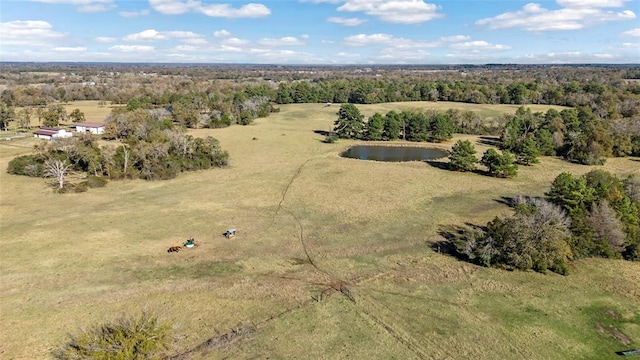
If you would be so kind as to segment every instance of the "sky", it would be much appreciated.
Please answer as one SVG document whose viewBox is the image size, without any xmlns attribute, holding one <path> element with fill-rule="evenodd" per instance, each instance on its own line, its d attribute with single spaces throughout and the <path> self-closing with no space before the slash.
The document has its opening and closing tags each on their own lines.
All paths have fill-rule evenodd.
<svg viewBox="0 0 640 360">
<path fill-rule="evenodd" d="M 56 62 L 221 63 L 294 64 L 472 64 L 501 63 L 640 63 L 640 0 L 546 0 L 534 2 L 514 0 L 260 0 L 249 1 L 169 0 L 1 0 L 0 5 L 0 61 Z"/>
</svg>

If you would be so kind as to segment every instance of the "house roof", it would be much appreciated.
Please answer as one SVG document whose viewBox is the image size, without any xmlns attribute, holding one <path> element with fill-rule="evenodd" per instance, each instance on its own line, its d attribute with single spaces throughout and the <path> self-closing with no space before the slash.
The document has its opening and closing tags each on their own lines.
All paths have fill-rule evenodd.
<svg viewBox="0 0 640 360">
<path fill-rule="evenodd" d="M 40 129 L 35 131 L 34 134 L 39 135 L 46 135 L 50 136 L 56 134 L 57 134 L 63 129 L 55 128 L 43 127 Z"/>
<path fill-rule="evenodd" d="M 101 123 L 89 122 L 78 122 L 80 123 L 76 123 L 72 126 L 78 127 L 78 126 L 82 127 L 93 128 L 97 128 L 104 127 L 105 125 Z"/>
</svg>

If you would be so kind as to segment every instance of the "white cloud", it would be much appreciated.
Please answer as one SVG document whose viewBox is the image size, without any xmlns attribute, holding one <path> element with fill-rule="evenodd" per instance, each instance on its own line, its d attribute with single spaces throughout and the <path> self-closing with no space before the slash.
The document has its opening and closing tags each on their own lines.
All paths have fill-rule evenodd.
<svg viewBox="0 0 640 360">
<path fill-rule="evenodd" d="M 640 28 L 636 28 L 629 30 L 622 33 L 623 36 L 629 36 L 636 37 L 640 37 Z"/>
<path fill-rule="evenodd" d="M 125 52 L 151 52 L 155 50 L 156 49 L 152 46 L 136 45 L 116 45 L 109 48 L 110 51 Z"/>
<path fill-rule="evenodd" d="M 560 6 L 570 8 L 591 8 L 614 7 L 622 7 L 627 0 L 557 0 L 557 2 Z"/>
<path fill-rule="evenodd" d="M 53 51 L 64 52 L 83 52 L 87 50 L 87 49 L 88 48 L 79 46 L 77 47 L 56 47 L 52 49 Z"/>
<path fill-rule="evenodd" d="M 65 37 L 67 35 L 53 30 L 53 26 L 49 22 L 38 20 L 17 20 L 8 22 L 0 23 L 0 27 L 1 41 L 3 45 L 51 45 L 51 42 Z"/>
<path fill-rule="evenodd" d="M 368 20 L 357 18 L 351 18 L 333 17 L 329 17 L 326 21 L 352 27 L 354 26 L 358 26 L 366 22 Z"/>
<path fill-rule="evenodd" d="M 30 1 L 51 4 L 63 4 L 76 6 L 77 11 L 84 12 L 97 12 L 106 11 L 115 7 L 114 0 L 32 0 Z"/>
<path fill-rule="evenodd" d="M 189 38 L 185 39 L 181 39 L 181 42 L 185 44 L 194 45 L 203 45 L 208 43 L 207 40 L 206 40 L 202 38 Z"/>
<path fill-rule="evenodd" d="M 226 37 L 231 35 L 232 34 L 228 31 L 224 29 L 220 30 L 218 30 L 213 33 L 215 37 Z"/>
<path fill-rule="evenodd" d="M 485 41 L 472 41 L 468 42 L 452 44 L 450 47 L 453 49 L 467 51 L 475 51 L 496 50 L 507 50 L 511 48 L 510 46 L 497 44 L 492 44 Z"/>
<path fill-rule="evenodd" d="M 381 50 L 379 54 L 373 58 L 378 62 L 385 63 L 394 63 L 398 64 L 405 63 L 420 63 L 424 62 L 429 58 L 430 54 L 422 49 L 403 49 L 393 48 L 389 47 Z"/>
<path fill-rule="evenodd" d="M 624 20 L 637 18 L 632 10 L 625 10 L 618 12 L 602 9 L 609 7 L 619 7 L 624 6 L 624 1 L 620 0 L 556 0 L 562 8 L 555 10 L 550 10 L 542 7 L 536 3 L 528 3 L 521 10 L 514 12 L 507 12 L 494 17 L 481 19 L 476 22 L 476 25 L 487 26 L 491 29 L 518 28 L 533 32 L 575 30 L 582 29 L 595 23 Z"/>
<path fill-rule="evenodd" d="M 360 34 L 351 36 L 344 38 L 345 44 L 352 46 L 363 46 L 375 44 L 387 44 L 391 42 L 394 38 L 392 35 L 379 33 L 377 34 L 370 34 L 372 35 Z"/>
<path fill-rule="evenodd" d="M 469 40 L 470 38 L 469 36 L 465 35 L 455 35 L 451 36 L 441 37 L 438 39 L 438 41 L 443 42 L 455 42 Z"/>
<path fill-rule="evenodd" d="M 335 4 L 343 1 L 345 0 L 300 0 L 300 2 L 305 3 L 312 3 L 316 4 L 323 3 L 331 3 Z"/>
<path fill-rule="evenodd" d="M 346 58 L 358 58 L 362 55 L 355 53 L 351 53 L 339 52 L 334 55 L 335 57 Z"/>
<path fill-rule="evenodd" d="M 109 43 L 117 41 L 117 38 L 113 37 L 98 37 L 94 38 L 94 41 L 100 43 Z"/>
<path fill-rule="evenodd" d="M 255 48 L 248 51 L 251 56 L 250 62 L 257 63 L 318 63 L 324 61 L 317 56 L 317 55 L 309 53 L 290 50 L 268 49 L 261 49 Z"/>
<path fill-rule="evenodd" d="M 123 40 L 128 41 L 158 41 L 167 40 L 172 38 L 191 39 L 195 39 L 202 38 L 202 36 L 198 34 L 188 31 L 173 31 L 159 32 L 154 29 L 148 29 L 141 32 L 128 35 L 123 38 Z"/>
<path fill-rule="evenodd" d="M 136 18 L 136 17 L 148 15 L 151 12 L 147 9 L 139 11 L 129 11 L 131 12 L 123 11 L 119 12 L 118 14 L 123 17 L 128 18 Z"/>
<path fill-rule="evenodd" d="M 438 44 L 434 42 L 419 41 L 397 37 L 387 34 L 380 33 L 371 35 L 361 34 L 346 37 L 344 39 L 344 44 L 351 46 L 387 45 L 396 48 L 425 48 L 438 46 Z"/>
<path fill-rule="evenodd" d="M 235 38 L 237 37 L 231 37 L 233 38 L 224 39 L 222 42 L 222 44 L 226 45 L 239 46 L 245 45 L 250 43 L 250 41 L 245 39 Z"/>
<path fill-rule="evenodd" d="M 597 53 L 592 55 L 595 56 L 593 57 L 600 59 L 611 59 L 615 58 L 615 56 L 611 54 L 605 53 Z"/>
<path fill-rule="evenodd" d="M 422 0 L 348 0 L 342 6 L 338 7 L 337 11 L 354 12 L 363 12 L 368 15 L 377 17 L 384 22 L 410 24 L 421 23 L 441 17 L 443 16 L 437 11 L 441 8 L 434 4 L 427 3 Z"/>
<path fill-rule="evenodd" d="M 265 46 L 275 47 L 278 46 L 294 46 L 305 45 L 304 42 L 294 37 L 288 36 L 277 39 L 271 38 L 265 38 L 258 40 L 258 44 Z"/>
<path fill-rule="evenodd" d="M 270 15 L 271 11 L 265 5 L 253 3 L 248 4 L 235 8 L 229 4 L 204 4 L 198 0 L 149 0 L 150 6 L 155 10 L 163 14 L 174 15 L 192 12 L 199 13 L 212 17 L 235 18 L 249 18 L 264 17 Z"/>
<path fill-rule="evenodd" d="M 622 47 L 626 49 L 640 49 L 640 42 L 626 42 L 622 44 Z"/>
</svg>

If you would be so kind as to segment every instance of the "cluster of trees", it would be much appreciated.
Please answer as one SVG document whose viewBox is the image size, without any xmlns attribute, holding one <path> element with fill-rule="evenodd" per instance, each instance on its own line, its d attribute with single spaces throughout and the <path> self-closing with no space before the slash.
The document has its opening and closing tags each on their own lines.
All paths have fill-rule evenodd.
<svg viewBox="0 0 640 360">
<path fill-rule="evenodd" d="M 549 270 L 563 274 L 567 273 L 569 260 L 576 258 L 595 257 L 620 258 L 636 261 L 640 259 L 640 177 L 632 176 L 623 180 L 603 170 L 594 170 L 580 177 L 575 177 L 569 173 L 562 173 L 554 180 L 544 199 L 520 196 L 514 199 L 515 214 L 511 217 L 501 218 L 497 217 L 485 226 L 461 231 L 452 241 L 456 253 L 469 261 L 487 266 L 501 266 L 514 269 L 544 271 Z"/>
<path fill-rule="evenodd" d="M 515 153 L 519 163 L 526 165 L 536 163 L 538 155 L 559 155 L 570 161 L 588 165 L 602 165 L 610 156 L 621 157 L 631 155 L 640 156 L 640 123 L 637 118 L 621 119 L 614 121 L 607 121 L 593 113 L 590 107 L 580 107 L 576 109 L 565 109 L 559 112 L 554 109 L 549 109 L 545 114 L 539 113 L 532 113 L 530 109 L 521 107 L 511 119 L 507 122 L 501 135 L 502 148 Z"/>
<path fill-rule="evenodd" d="M 126 104 L 126 110 L 130 111 L 138 109 L 166 109 L 171 115 L 174 122 L 188 128 L 199 128 L 203 127 L 216 128 L 226 127 L 234 124 L 247 125 L 251 123 L 257 118 L 266 117 L 272 112 L 279 111 L 272 104 L 268 95 L 269 89 L 264 86 L 249 86 L 239 91 L 226 95 L 197 91 L 192 91 L 182 94 L 174 94 L 164 99 L 155 101 L 149 97 L 132 97 Z"/>
<path fill-rule="evenodd" d="M 356 106 L 352 104 L 342 104 L 338 112 L 338 117 L 334 124 L 334 132 L 340 138 L 370 140 L 374 141 L 379 140 L 387 141 L 401 139 L 412 141 L 422 141 L 439 142 L 451 139 L 456 128 L 448 114 L 429 110 L 424 112 L 412 111 L 403 111 L 399 113 L 391 111 L 384 115 L 376 113 L 365 122 L 364 117 Z"/>
<path fill-rule="evenodd" d="M 337 78 L 318 78 L 311 80 L 305 80 L 281 82 L 273 98 L 278 104 L 327 102 L 365 104 L 405 101 L 448 101 L 485 104 L 541 104 L 575 106 L 583 106 L 592 104 L 600 106 L 607 111 L 607 115 L 614 117 L 618 112 L 628 110 L 629 106 L 616 108 L 616 97 L 627 90 L 632 94 L 638 90 L 632 86 L 616 87 L 590 79 L 581 79 L 581 81 L 569 81 L 560 84 L 556 81 L 546 81 L 541 78 L 531 79 L 522 79 L 522 75 L 509 74 L 516 79 L 507 83 L 496 79 L 488 80 L 492 76 L 486 73 L 484 78 L 476 73 L 449 73 L 447 78 L 428 80 L 418 73 L 413 73 L 411 77 L 373 78 L 362 77 L 353 79 Z M 632 103 L 625 103 L 633 107 Z M 612 105 L 611 109 L 605 108 Z"/>
<path fill-rule="evenodd" d="M 487 167 L 487 170 L 490 175 L 498 177 L 509 178 L 517 175 L 518 166 L 515 156 L 507 150 L 503 150 L 501 154 L 492 148 L 486 150 L 480 160 L 477 159 L 474 145 L 468 140 L 460 140 L 455 143 L 449 156 L 449 166 L 451 170 L 458 171 L 472 171 L 476 170 L 475 163 L 479 163 Z"/>
<path fill-rule="evenodd" d="M 7 130 L 9 123 L 15 121 L 18 128 L 27 129 L 31 128 L 31 121 L 34 115 L 38 118 L 38 126 L 55 127 L 69 120 L 75 123 L 85 121 L 85 115 L 81 110 L 76 108 L 70 113 L 60 104 L 52 104 L 35 108 L 29 107 L 25 107 L 16 112 L 14 108 L 4 103 L 0 102 L 0 129 Z"/>
<path fill-rule="evenodd" d="M 227 166 L 229 154 L 221 149 L 218 141 L 212 137 L 196 138 L 186 134 L 180 127 L 176 127 L 166 112 L 142 109 L 118 112 L 109 117 L 106 124 L 105 137 L 119 140 L 120 144 L 99 146 L 95 138 L 87 134 L 83 134 L 66 139 L 62 139 L 38 145 L 36 154 L 17 157 L 9 163 L 8 172 L 12 174 L 40 177 L 45 176 L 53 176 L 61 189 L 65 187 L 65 178 L 69 171 L 81 172 L 89 175 L 106 177 L 110 179 L 137 178 L 152 180 L 173 178 L 181 172 Z M 47 170 L 53 167 L 59 169 L 54 172 Z"/>
</svg>

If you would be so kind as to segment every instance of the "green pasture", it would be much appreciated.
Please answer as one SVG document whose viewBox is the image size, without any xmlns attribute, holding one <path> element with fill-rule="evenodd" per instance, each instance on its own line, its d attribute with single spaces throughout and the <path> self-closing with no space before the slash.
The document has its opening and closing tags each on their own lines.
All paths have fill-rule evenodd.
<svg viewBox="0 0 640 360">
<path fill-rule="evenodd" d="M 521 167 L 517 177 L 510 180 L 448 171 L 422 162 L 384 163 L 341 158 L 337 154 L 355 141 L 321 142 L 336 117 L 337 105 L 305 104 L 280 106 L 281 111 L 247 126 L 192 130 L 194 136 L 214 136 L 230 154 L 229 168 L 182 174 L 173 180 L 151 182 L 139 180 L 118 181 L 80 194 L 55 194 L 44 179 L 6 175 L 7 163 L 17 155 L 31 152 L 38 139 L 28 138 L 0 142 L 0 236 L 4 253 L 0 266 L 0 358 L 7 359 L 45 359 L 71 332 L 129 313 L 149 310 L 171 324 L 174 340 L 167 354 L 184 353 L 195 359 L 228 358 L 317 359 L 356 358 L 360 359 L 463 358 L 500 359 L 616 359 L 615 351 L 640 347 L 640 264 L 616 260 L 590 259 L 573 262 L 569 276 L 488 269 L 462 262 L 431 249 L 444 225 L 479 224 L 511 211 L 499 201 L 504 196 L 541 195 L 562 170 L 580 174 L 599 168 L 624 176 L 640 170 L 638 159 L 609 159 L 605 166 L 587 167 L 548 157 L 533 167 Z M 400 103 L 357 106 L 366 115 L 411 107 L 453 107 L 451 103 Z M 488 117 L 515 111 L 516 107 L 467 105 Z M 170 254 L 165 250 L 194 236 L 199 246 Z M 474 141 L 479 154 L 486 148 L 475 136 L 459 136 L 437 147 L 450 148 L 460 137 Z M 221 234 L 230 226 L 238 229 L 238 237 L 226 240 Z M 209 339 L 219 339 L 235 330 L 238 335 L 197 347 Z"/>
</svg>

